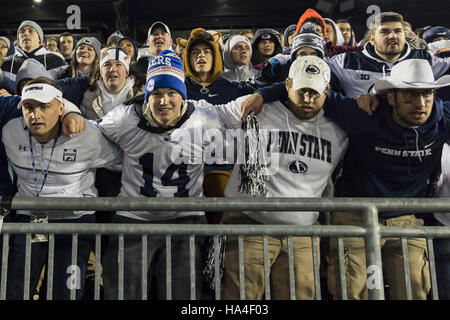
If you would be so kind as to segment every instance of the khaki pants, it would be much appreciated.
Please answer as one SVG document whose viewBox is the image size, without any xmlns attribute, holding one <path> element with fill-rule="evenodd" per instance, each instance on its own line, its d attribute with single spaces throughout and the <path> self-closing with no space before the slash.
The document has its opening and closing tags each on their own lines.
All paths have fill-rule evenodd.
<svg viewBox="0 0 450 320">
<path fill-rule="evenodd" d="M 259 300 L 263 299 L 265 291 L 263 243 L 262 236 L 253 236 L 243 238 L 244 259 L 245 299 L 252 300 Z M 287 237 L 268 237 L 268 261 L 270 276 L 271 298 L 275 300 L 290 300 L 289 270 Z M 295 288 L 296 298 L 301 300 L 314 299 L 315 295 L 312 249 L 312 242 L 310 237 L 293 237 L 293 251 Z M 237 300 L 240 298 L 238 245 L 238 237 L 227 237 L 225 250 L 224 273 L 222 292 L 223 299 L 227 300 L 232 299 Z M 234 213 L 234 218 L 229 219 L 229 215 L 225 215 L 224 223 L 245 224 L 258 224 L 255 221 L 241 214 Z"/>
<path fill-rule="evenodd" d="M 346 237 L 344 241 L 344 259 L 346 270 L 347 291 L 348 299 L 368 299 L 365 249 L 364 238 L 356 237 Z M 400 238 L 381 238 L 381 245 L 384 280 L 389 286 L 389 298 L 395 300 L 406 300 L 406 289 Z M 427 257 L 426 238 L 408 238 L 407 243 L 411 279 L 412 297 L 418 300 L 425 300 L 430 288 L 429 264 Z M 341 293 L 339 271 L 338 248 L 337 238 L 330 238 L 330 260 L 328 268 L 328 288 L 334 299 L 341 299 Z M 411 227 L 422 226 L 424 220 L 416 218 L 413 214 L 387 219 L 379 219 L 379 226 Z M 364 223 L 362 213 L 341 212 L 332 213 L 331 225 L 351 225 L 360 226 Z"/>
<path fill-rule="evenodd" d="M 226 171 L 205 171 L 203 186 L 204 193 L 206 197 L 224 197 L 224 191 L 233 170 L 228 170 Z M 213 224 L 219 224 L 222 218 L 223 212 L 206 212 L 206 216 L 208 223 Z"/>
</svg>

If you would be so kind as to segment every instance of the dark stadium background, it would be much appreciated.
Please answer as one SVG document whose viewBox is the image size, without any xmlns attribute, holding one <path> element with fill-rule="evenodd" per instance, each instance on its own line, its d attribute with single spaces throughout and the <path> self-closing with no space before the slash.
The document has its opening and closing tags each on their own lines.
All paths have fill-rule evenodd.
<svg viewBox="0 0 450 320">
<path fill-rule="evenodd" d="M 335 20 L 342 18 L 348 18 L 353 25 L 358 40 L 364 35 L 366 19 L 371 15 L 365 12 L 370 5 L 378 5 L 382 11 L 395 11 L 404 15 L 405 20 L 411 22 L 414 28 L 430 25 L 443 25 L 449 27 L 450 0 L 403 0 L 399 1 L 373 0 L 261 0 L 257 1 L 235 0 L 173 0 L 161 1 L 149 0 L 145 1 L 129 0 L 44 0 L 39 4 L 34 4 L 34 0 L 0 0 L 0 35 L 7 35 L 14 40 L 20 22 L 27 19 L 36 21 L 42 26 L 46 35 L 57 35 L 67 30 L 66 21 L 69 16 L 66 12 L 67 6 L 76 5 L 81 8 L 81 30 L 70 30 L 76 35 L 95 34 L 103 43 L 110 33 L 118 29 L 141 44 L 145 41 L 148 28 L 154 21 L 161 20 L 171 27 L 173 37 L 187 37 L 189 30 L 195 27 L 218 30 L 235 30 L 249 28 L 273 27 L 281 31 L 290 24 L 297 23 L 299 17 L 308 8 L 314 8 L 320 13 Z"/>
</svg>

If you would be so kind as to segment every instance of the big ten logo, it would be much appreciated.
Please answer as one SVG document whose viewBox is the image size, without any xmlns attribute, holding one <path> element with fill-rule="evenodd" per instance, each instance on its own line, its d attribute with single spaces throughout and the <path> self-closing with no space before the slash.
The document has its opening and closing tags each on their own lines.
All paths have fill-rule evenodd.
<svg viewBox="0 0 450 320">
<path fill-rule="evenodd" d="M 71 5 L 67 7 L 66 12 L 68 14 L 72 14 L 67 18 L 66 22 L 66 25 L 69 30 L 77 29 L 81 29 L 81 10 L 79 6 L 75 5 Z"/>
<path fill-rule="evenodd" d="M 379 14 L 381 13 L 381 10 L 379 6 L 375 5 L 370 5 L 365 12 L 369 14 L 372 13 L 372 15 L 368 17 L 367 22 L 366 20 L 366 25 L 369 30 L 373 29 L 371 28 L 376 28 L 380 23 L 380 18 Z M 374 19 L 375 19 L 373 22 L 371 21 Z"/>
<path fill-rule="evenodd" d="M 79 266 L 75 265 L 71 265 L 67 267 L 66 273 L 71 275 L 67 278 L 66 284 L 68 289 L 71 290 L 76 289 L 80 289 L 81 287 L 81 270 Z"/>
<path fill-rule="evenodd" d="M 382 271 L 381 268 L 375 265 L 371 265 L 367 267 L 367 287 L 369 290 L 378 289 L 382 289 L 383 287 Z"/>
</svg>

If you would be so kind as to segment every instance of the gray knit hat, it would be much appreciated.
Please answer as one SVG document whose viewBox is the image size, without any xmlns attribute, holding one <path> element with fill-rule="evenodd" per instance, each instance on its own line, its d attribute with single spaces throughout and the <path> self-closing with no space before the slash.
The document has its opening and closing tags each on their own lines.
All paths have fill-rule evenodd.
<svg viewBox="0 0 450 320">
<path fill-rule="evenodd" d="M 6 41 L 5 42 L 9 50 L 11 43 L 10 45 L 10 40 L 6 37 L 2 36 L 1 35 L 0 40 Z"/>
<path fill-rule="evenodd" d="M 31 27 L 36 30 L 36 31 L 38 34 L 40 39 L 40 43 L 42 44 L 44 39 L 44 34 L 42 28 L 35 22 L 30 20 L 26 20 L 22 22 L 17 30 L 17 40 L 19 37 L 19 32 L 23 27 L 27 26 Z"/>
<path fill-rule="evenodd" d="M 81 44 L 85 44 L 90 46 L 93 47 L 94 50 L 98 58 L 100 59 L 101 44 L 98 39 L 97 39 L 94 37 L 83 37 L 77 42 L 76 46 L 71 55 L 73 60 L 75 53 L 77 49 Z"/>
</svg>

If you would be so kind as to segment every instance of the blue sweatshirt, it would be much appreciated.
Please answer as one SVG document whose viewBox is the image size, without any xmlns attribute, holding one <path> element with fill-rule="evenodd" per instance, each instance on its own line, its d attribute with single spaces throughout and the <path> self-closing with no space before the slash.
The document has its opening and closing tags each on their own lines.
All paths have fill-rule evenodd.
<svg viewBox="0 0 450 320">
<path fill-rule="evenodd" d="M 4 125 L 10 120 L 22 116 L 22 111 L 17 109 L 17 106 L 21 99 L 21 96 L 10 96 L 8 97 L 0 97 L 0 141 L 2 141 L 2 130 Z M 8 164 L 4 146 L 3 143 L 0 143 L 0 196 L 11 195 L 13 191 L 12 182 L 11 176 L 8 170 Z"/>
<path fill-rule="evenodd" d="M 400 198 L 419 197 L 429 197 L 433 182 L 439 177 L 442 150 L 443 146 L 450 138 L 450 102 L 444 102 L 436 97 L 430 118 L 422 125 L 416 128 L 405 127 L 397 123 L 392 116 L 392 108 L 385 99 L 380 99 L 380 106 L 371 117 L 358 108 L 355 100 L 345 98 L 339 94 L 330 91 L 324 105 L 325 115 L 339 125 L 349 135 L 349 146 L 344 159 L 342 175 L 338 179 L 336 183 L 336 196 L 347 197 L 396 197 Z M 385 218 L 405 215 L 409 213 L 384 212 L 378 215 Z"/>
</svg>

